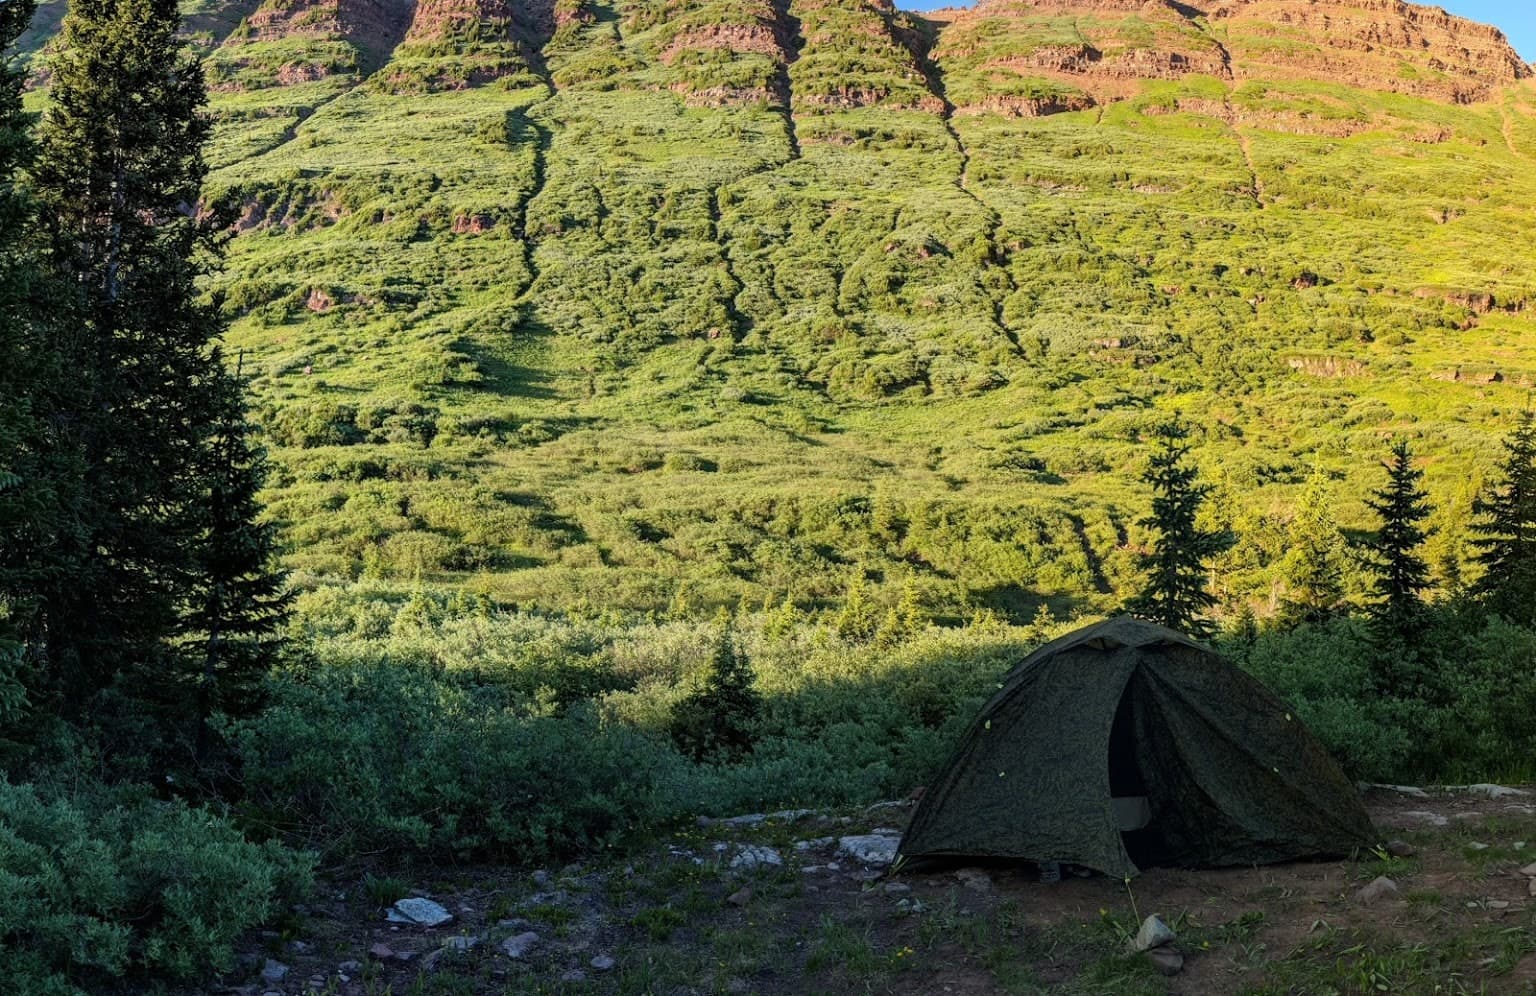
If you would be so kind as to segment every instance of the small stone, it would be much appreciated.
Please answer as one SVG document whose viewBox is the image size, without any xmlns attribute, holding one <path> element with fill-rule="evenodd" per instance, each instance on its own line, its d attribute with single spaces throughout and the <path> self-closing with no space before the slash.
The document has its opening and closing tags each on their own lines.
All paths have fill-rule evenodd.
<svg viewBox="0 0 1536 996">
<path fill-rule="evenodd" d="M 1134 948 L 1138 951 L 1149 951 L 1172 943 L 1177 938 L 1174 932 L 1159 916 L 1153 915 L 1147 917 L 1142 924 L 1134 941 Z"/>
<path fill-rule="evenodd" d="M 1529 877 L 1536 878 L 1536 863 L 1532 863 L 1520 869 L 1520 874 Z"/>
<path fill-rule="evenodd" d="M 1509 908 L 1511 904 L 1510 901 L 1489 899 L 1486 904 L 1489 909 L 1501 910 Z"/>
<path fill-rule="evenodd" d="M 734 869 L 751 870 L 766 867 L 778 867 L 782 865 L 783 861 L 780 855 L 775 849 L 764 846 L 747 844 L 741 846 L 737 854 L 730 860 L 730 867 Z"/>
<path fill-rule="evenodd" d="M 1528 892 L 1532 897 L 1536 897 L 1536 878 L 1534 878 L 1529 880 L 1528 887 Z"/>
<path fill-rule="evenodd" d="M 349 960 L 343 962 L 337 966 L 337 972 L 348 975 L 354 975 L 362 970 L 362 965 L 359 961 L 353 960 Z"/>
<path fill-rule="evenodd" d="M 1449 823 L 1449 819 L 1442 815 L 1426 811 L 1408 811 L 1401 814 L 1403 818 L 1425 822 L 1437 827 L 1446 827 Z"/>
<path fill-rule="evenodd" d="M 395 952 L 391 947 L 383 943 L 376 943 L 369 948 L 368 953 L 369 957 L 375 960 L 384 961 L 388 961 L 395 958 Z"/>
<path fill-rule="evenodd" d="M 552 883 L 552 877 L 548 871 L 540 869 L 533 872 L 531 876 L 534 885 L 541 889 L 546 888 Z"/>
<path fill-rule="evenodd" d="M 1412 857 L 1417 853 L 1415 848 L 1410 844 L 1405 841 L 1399 840 L 1394 840 L 1387 843 L 1386 848 L 1387 853 L 1395 857 L 1403 858 Z"/>
<path fill-rule="evenodd" d="M 836 838 L 832 837 L 823 837 L 806 840 L 797 841 L 794 845 L 794 849 L 798 852 L 805 852 L 811 850 L 818 850 L 830 846 L 835 842 Z"/>
<path fill-rule="evenodd" d="M 269 984 L 281 983 L 287 976 L 290 970 L 288 966 L 272 959 L 267 959 L 260 973 L 263 981 Z"/>
<path fill-rule="evenodd" d="M 989 875 L 979 869 L 963 868 L 955 872 L 955 877 L 966 888 L 983 893 L 991 892 L 994 887 Z"/>
<path fill-rule="evenodd" d="M 474 948 L 482 938 L 474 936 L 456 936 L 446 939 L 442 949 L 458 952 L 464 952 Z"/>
<path fill-rule="evenodd" d="M 309 953 L 313 949 L 313 945 L 307 942 L 300 940 L 295 940 L 289 943 L 289 948 L 295 953 L 300 955 Z"/>
<path fill-rule="evenodd" d="M 501 950 L 509 957 L 515 960 L 523 960 L 539 940 L 538 934 L 529 931 L 506 938 L 501 944 Z"/>
<path fill-rule="evenodd" d="M 882 867 L 888 866 L 895 861 L 900 843 L 900 837 L 879 834 L 843 836 L 839 841 L 839 852 L 847 855 L 867 865 Z"/>
<path fill-rule="evenodd" d="M 569 983 L 581 983 L 586 981 L 586 973 L 579 969 L 570 969 L 562 974 L 560 978 L 562 982 Z"/>
<path fill-rule="evenodd" d="M 749 888 L 743 888 L 730 895 L 726 900 L 730 905 L 738 907 L 743 907 L 749 903 L 753 897 L 753 891 Z"/>
<path fill-rule="evenodd" d="M 1483 851 L 1489 849 L 1489 845 L 1479 842 L 1473 842 L 1468 845 L 1469 849 L 1473 851 Z"/>
<path fill-rule="evenodd" d="M 1163 976 L 1170 977 L 1177 975 L 1182 971 L 1184 964 L 1183 955 L 1171 947 L 1164 946 L 1148 950 L 1146 956 L 1156 971 Z"/>
<path fill-rule="evenodd" d="M 600 954 L 591 959 L 590 966 L 594 971 L 601 972 L 607 972 L 612 970 L 616 965 L 615 959 L 605 954 Z"/>
<path fill-rule="evenodd" d="M 1395 895 L 1399 892 L 1397 883 L 1388 877 L 1383 876 L 1377 878 L 1357 892 L 1356 899 L 1362 904 L 1369 905 L 1384 897 Z"/>
<path fill-rule="evenodd" d="M 905 883 L 895 882 L 888 882 L 883 887 L 883 891 L 888 895 L 903 895 L 908 894 L 912 891 L 910 886 Z"/>
<path fill-rule="evenodd" d="M 445 924 L 453 919 L 452 915 L 441 905 L 428 899 L 416 897 L 399 900 L 393 905 L 389 919 L 395 922 L 408 922 L 427 927 L 435 927 Z M 400 920 L 394 914 L 405 919 Z"/>
</svg>

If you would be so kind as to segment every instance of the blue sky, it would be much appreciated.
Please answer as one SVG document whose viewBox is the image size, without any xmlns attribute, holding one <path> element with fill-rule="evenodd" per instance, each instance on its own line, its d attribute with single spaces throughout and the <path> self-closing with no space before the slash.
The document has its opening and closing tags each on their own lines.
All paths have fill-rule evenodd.
<svg viewBox="0 0 1536 996">
<path fill-rule="evenodd" d="M 1526 61 L 1536 60 L 1536 7 L 1525 0 L 1442 0 L 1437 5 L 1455 14 L 1498 26 L 1509 36 L 1515 47 Z M 897 0 L 897 6 L 905 9 L 930 10 L 948 6 L 971 6 L 956 0 L 904 0 Z"/>
</svg>

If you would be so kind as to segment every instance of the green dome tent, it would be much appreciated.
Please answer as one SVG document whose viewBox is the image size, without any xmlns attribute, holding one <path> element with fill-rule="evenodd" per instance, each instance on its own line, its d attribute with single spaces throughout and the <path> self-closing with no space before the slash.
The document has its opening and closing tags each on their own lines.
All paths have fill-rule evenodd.
<svg viewBox="0 0 1536 996">
<path fill-rule="evenodd" d="M 915 810 L 899 849 L 902 858 L 999 857 L 1071 863 L 1123 878 L 1151 866 L 1233 866 L 1342 855 L 1377 839 L 1357 791 L 1332 758 L 1278 697 L 1213 651 L 1171 630 L 1122 616 L 1075 632 L 1040 648 L 1008 673 L 998 693 L 987 703 Z"/>
</svg>

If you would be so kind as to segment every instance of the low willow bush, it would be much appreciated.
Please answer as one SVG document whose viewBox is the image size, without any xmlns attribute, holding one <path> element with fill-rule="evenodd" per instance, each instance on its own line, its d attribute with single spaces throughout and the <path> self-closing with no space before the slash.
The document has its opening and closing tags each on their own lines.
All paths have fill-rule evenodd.
<svg viewBox="0 0 1536 996">
<path fill-rule="evenodd" d="M 1426 634 L 1410 655 L 1388 654 L 1376 647 L 1364 619 L 1344 618 L 1259 635 L 1251 644 L 1232 644 L 1223 649 L 1294 706 L 1302 718 L 1355 778 L 1374 781 L 1454 782 L 1529 779 L 1536 775 L 1536 709 L 1536 633 L 1488 615 L 1475 606 L 1456 604 L 1431 609 Z M 1375 681 L 1383 669 L 1397 679 L 1379 694 Z"/>
<path fill-rule="evenodd" d="M 128 977 L 155 976 L 190 982 L 234 967 L 233 944 L 242 933 L 267 921 L 308 889 L 312 859 L 273 844 L 252 844 L 226 819 L 208 810 L 155 799 L 141 791 L 74 785 L 69 790 L 0 781 L 0 958 L 5 964 L 6 990 L 44 996 L 94 991 Z"/>
</svg>

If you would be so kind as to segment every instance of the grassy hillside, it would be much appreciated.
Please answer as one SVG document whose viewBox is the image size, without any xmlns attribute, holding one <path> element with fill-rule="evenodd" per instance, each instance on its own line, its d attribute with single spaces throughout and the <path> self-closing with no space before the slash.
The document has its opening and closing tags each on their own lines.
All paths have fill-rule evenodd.
<svg viewBox="0 0 1536 996">
<path fill-rule="evenodd" d="M 390 584 L 463 583 L 505 602 L 652 609 L 841 600 L 860 577 L 888 603 L 908 589 L 942 617 L 991 606 L 1028 619 L 1042 600 L 1059 610 L 1107 605 L 1132 582 L 1146 428 L 1177 410 L 1198 427 L 1197 456 L 1246 544 L 1221 585 L 1234 604 L 1275 598 L 1272 562 L 1300 483 L 1319 470 L 1333 477 L 1340 519 L 1358 526 L 1387 436 L 1411 437 L 1441 508 L 1437 561 L 1454 565 L 1472 494 L 1536 374 L 1530 206 L 1536 202 L 1536 87 L 1471 28 L 1414 22 L 1434 42 L 1469 52 L 1466 65 L 1413 51 L 1360 53 L 1300 21 L 1279 31 L 1278 3 L 1249 3 L 1230 16 L 994 0 L 948 24 L 926 22 L 874 0 L 378 3 L 362 21 L 349 0 L 246 1 L 190 9 L 213 83 L 215 193 L 230 200 L 239 231 L 218 284 L 278 469 L 268 496 L 303 584 L 364 577 Z M 44 5 L 30 46 L 44 43 L 60 5 Z"/>
</svg>

